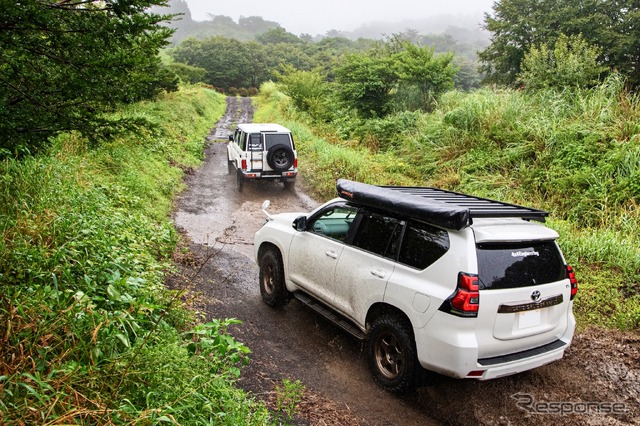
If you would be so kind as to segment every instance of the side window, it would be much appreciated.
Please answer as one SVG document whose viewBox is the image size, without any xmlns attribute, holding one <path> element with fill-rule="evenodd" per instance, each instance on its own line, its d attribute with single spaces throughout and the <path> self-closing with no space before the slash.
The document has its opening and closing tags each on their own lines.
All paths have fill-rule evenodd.
<svg viewBox="0 0 640 426">
<path fill-rule="evenodd" d="M 252 151 L 261 151 L 262 149 L 262 138 L 260 133 L 253 133 L 249 135 L 249 145 L 248 149 Z"/>
<path fill-rule="evenodd" d="M 353 245 L 365 250 L 388 258 L 395 259 L 404 223 L 398 219 L 384 216 L 376 213 L 363 212 L 360 222 L 353 241 Z"/>
<path fill-rule="evenodd" d="M 345 240 L 358 210 L 353 207 L 347 206 L 335 206 L 324 211 L 315 219 L 313 221 L 309 227 L 311 232 L 344 242 Z"/>
<path fill-rule="evenodd" d="M 450 246 L 449 237 L 447 231 L 419 222 L 410 221 L 406 229 L 403 239 L 398 262 L 420 269 L 425 269 L 436 261 L 446 253 Z"/>
<path fill-rule="evenodd" d="M 237 137 L 238 142 L 241 150 L 244 151 L 246 150 L 246 133 L 244 132 L 239 132 L 239 134 Z"/>
</svg>

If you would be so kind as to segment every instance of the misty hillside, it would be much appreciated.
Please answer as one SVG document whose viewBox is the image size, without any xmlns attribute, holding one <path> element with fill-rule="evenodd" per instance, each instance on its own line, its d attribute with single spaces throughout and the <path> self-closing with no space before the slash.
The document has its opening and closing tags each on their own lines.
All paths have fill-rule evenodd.
<svg viewBox="0 0 640 426">
<path fill-rule="evenodd" d="M 442 15 L 420 20 L 405 20 L 397 22 L 373 22 L 362 25 L 352 31 L 329 30 L 324 34 L 310 34 L 298 35 L 308 39 L 318 41 L 325 37 L 343 37 L 353 40 L 361 38 L 372 39 L 383 39 L 393 34 L 404 33 L 413 33 L 417 35 L 437 35 L 452 39 L 460 45 L 466 45 L 459 50 L 473 51 L 481 50 L 489 45 L 489 33 L 481 28 L 483 18 L 480 14 L 476 16 L 466 15 Z M 200 39 L 213 36 L 223 36 L 241 41 L 247 41 L 254 40 L 256 36 L 275 28 L 285 28 L 279 23 L 266 20 L 258 16 L 242 17 L 236 22 L 229 16 L 211 14 L 209 19 L 204 21 L 193 20 L 191 13 L 185 0 L 169 0 L 169 7 L 159 8 L 154 8 L 153 12 L 165 14 L 180 14 L 169 26 L 176 29 L 171 41 L 174 46 L 186 38 L 193 37 Z M 446 44 L 451 46 L 450 42 Z"/>
</svg>

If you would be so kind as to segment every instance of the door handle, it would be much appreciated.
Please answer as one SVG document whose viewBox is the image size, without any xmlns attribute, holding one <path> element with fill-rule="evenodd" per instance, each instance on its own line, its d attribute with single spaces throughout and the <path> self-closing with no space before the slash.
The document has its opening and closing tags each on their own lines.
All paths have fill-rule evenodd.
<svg viewBox="0 0 640 426">
<path fill-rule="evenodd" d="M 386 272 L 382 270 L 378 269 L 371 269 L 370 272 L 373 275 L 377 277 L 382 279 L 386 277 Z"/>
<path fill-rule="evenodd" d="M 337 259 L 338 257 L 338 253 L 332 250 L 329 250 L 325 252 L 326 256 L 330 257 L 334 259 Z"/>
</svg>

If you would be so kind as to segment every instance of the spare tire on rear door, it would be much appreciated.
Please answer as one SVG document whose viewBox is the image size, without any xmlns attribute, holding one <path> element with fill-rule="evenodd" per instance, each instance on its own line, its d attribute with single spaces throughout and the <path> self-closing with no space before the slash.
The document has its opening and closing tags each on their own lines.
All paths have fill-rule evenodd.
<svg viewBox="0 0 640 426">
<path fill-rule="evenodd" d="M 277 144 L 270 148 L 267 153 L 267 163 L 273 170 L 278 171 L 283 171 L 287 170 L 293 166 L 294 160 L 294 154 L 292 150 L 289 146 L 282 144 Z"/>
</svg>

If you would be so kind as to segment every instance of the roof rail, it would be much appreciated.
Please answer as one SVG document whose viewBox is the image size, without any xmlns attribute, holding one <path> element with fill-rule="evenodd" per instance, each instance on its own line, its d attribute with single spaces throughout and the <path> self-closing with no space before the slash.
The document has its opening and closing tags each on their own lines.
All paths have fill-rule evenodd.
<svg viewBox="0 0 640 426">
<path fill-rule="evenodd" d="M 513 217 L 544 222 L 549 213 L 545 211 L 498 201 L 430 187 L 376 186 L 342 179 L 338 179 L 336 186 L 339 197 L 357 202 L 370 207 L 401 214 L 428 222 L 445 228 L 458 230 L 470 226 L 474 218 L 496 218 Z"/>
</svg>

